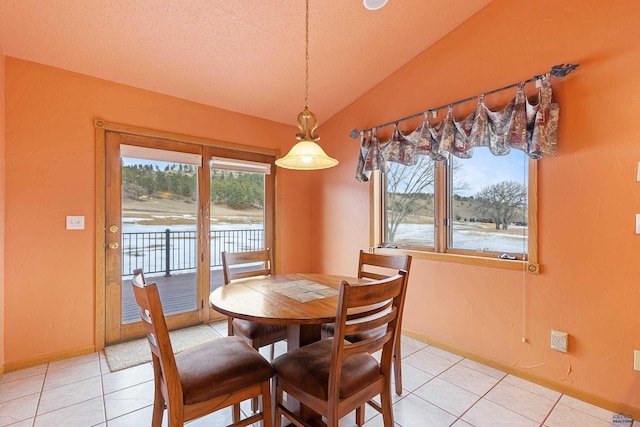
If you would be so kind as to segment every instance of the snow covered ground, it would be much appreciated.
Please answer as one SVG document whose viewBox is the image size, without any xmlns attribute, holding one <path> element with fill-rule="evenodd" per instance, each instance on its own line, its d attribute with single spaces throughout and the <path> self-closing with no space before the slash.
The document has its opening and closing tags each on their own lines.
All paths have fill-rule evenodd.
<svg viewBox="0 0 640 427">
<path fill-rule="evenodd" d="M 454 222 L 452 241 L 452 247 L 458 249 L 466 249 L 519 254 L 527 252 L 527 228 L 520 226 L 510 226 L 510 232 L 496 231 L 494 224 L 487 224 L 460 222 Z M 400 224 L 396 233 L 395 243 L 430 246 L 434 246 L 434 229 L 433 224 Z"/>
</svg>

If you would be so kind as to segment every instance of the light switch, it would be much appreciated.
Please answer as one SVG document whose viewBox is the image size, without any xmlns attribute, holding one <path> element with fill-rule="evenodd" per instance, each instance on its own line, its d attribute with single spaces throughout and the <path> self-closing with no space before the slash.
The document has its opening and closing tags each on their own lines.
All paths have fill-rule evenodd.
<svg viewBox="0 0 640 427">
<path fill-rule="evenodd" d="M 80 230 L 84 229 L 84 216 L 66 216 L 66 229 L 69 230 Z"/>
<path fill-rule="evenodd" d="M 639 182 L 640 182 L 640 161 L 638 164 L 637 174 L 636 181 Z"/>
<path fill-rule="evenodd" d="M 636 218 L 635 231 L 636 234 L 640 234 L 640 214 L 636 214 Z"/>
</svg>

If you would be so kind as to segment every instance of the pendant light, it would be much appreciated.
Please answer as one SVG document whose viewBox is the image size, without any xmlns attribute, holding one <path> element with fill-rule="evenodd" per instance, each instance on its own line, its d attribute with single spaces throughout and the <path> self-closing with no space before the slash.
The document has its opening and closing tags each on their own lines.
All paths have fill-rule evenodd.
<svg viewBox="0 0 640 427">
<path fill-rule="evenodd" d="M 387 1 L 388 0 L 363 0 L 364 7 L 368 10 L 374 11 L 379 9 L 386 5 Z"/>
<path fill-rule="evenodd" d="M 275 161 L 276 165 L 283 168 L 298 170 L 315 170 L 324 169 L 336 166 L 339 162 L 335 159 L 328 156 L 324 151 L 317 143 L 320 137 L 314 133 L 318 126 L 318 122 L 316 116 L 308 109 L 309 67 L 309 0 L 306 0 L 305 35 L 305 94 L 304 109 L 298 116 L 298 127 L 300 131 L 296 136 L 299 142 L 294 145 L 286 156 Z"/>
</svg>

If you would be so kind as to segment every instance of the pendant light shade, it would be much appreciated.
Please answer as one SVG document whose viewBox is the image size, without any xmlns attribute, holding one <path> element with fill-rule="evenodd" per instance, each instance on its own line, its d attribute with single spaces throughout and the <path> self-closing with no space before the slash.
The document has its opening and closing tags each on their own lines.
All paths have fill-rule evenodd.
<svg viewBox="0 0 640 427">
<path fill-rule="evenodd" d="M 336 159 L 329 157 L 317 143 L 307 140 L 303 140 L 294 145 L 285 157 L 276 160 L 276 165 L 283 168 L 298 170 L 316 170 L 330 168 L 340 163 Z"/>
<path fill-rule="evenodd" d="M 277 166 L 289 169 L 300 170 L 316 170 L 329 168 L 335 166 L 339 163 L 336 159 L 329 157 L 316 142 L 321 138 L 313 133 L 317 127 L 317 117 L 305 106 L 304 110 L 298 115 L 298 125 L 300 132 L 295 136 L 300 142 L 294 145 L 286 156 L 275 161 Z"/>
<path fill-rule="evenodd" d="M 387 1 L 388 0 L 363 0 L 364 7 L 368 10 L 374 11 L 379 9 L 386 5 Z"/>
<path fill-rule="evenodd" d="M 314 134 L 318 125 L 316 116 L 308 109 L 309 63 L 309 0 L 306 0 L 305 35 L 305 98 L 304 109 L 298 116 L 298 121 L 297 125 L 300 130 L 296 137 L 299 142 L 294 145 L 286 156 L 275 161 L 276 165 L 283 168 L 298 170 L 316 170 L 329 168 L 335 166 L 339 163 L 336 159 L 329 157 L 317 143 L 320 137 Z"/>
</svg>

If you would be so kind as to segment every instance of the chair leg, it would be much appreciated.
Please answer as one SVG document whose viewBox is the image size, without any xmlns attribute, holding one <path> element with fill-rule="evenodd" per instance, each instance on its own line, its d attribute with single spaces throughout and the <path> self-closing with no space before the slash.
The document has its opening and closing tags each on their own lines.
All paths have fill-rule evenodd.
<svg viewBox="0 0 640 427">
<path fill-rule="evenodd" d="M 161 379 L 158 374 L 159 370 L 154 362 L 154 402 L 152 416 L 152 420 L 151 427 L 161 427 L 162 423 L 163 415 L 166 404 L 160 388 Z"/>
<path fill-rule="evenodd" d="M 227 317 L 228 329 L 228 336 L 232 336 L 234 335 L 233 328 L 233 318 L 229 317 Z"/>
<path fill-rule="evenodd" d="M 384 427 L 394 427 L 394 421 L 392 404 L 390 387 L 387 387 L 380 395 L 382 409 L 383 423 Z"/>
<path fill-rule="evenodd" d="M 273 427 L 273 417 L 271 397 L 271 380 L 264 381 L 261 386 L 262 400 L 261 399 L 262 405 L 261 409 L 263 414 L 262 427 Z"/>
<path fill-rule="evenodd" d="M 156 389 L 155 394 L 153 409 L 151 427 L 161 427 L 165 405 L 164 400 L 160 391 L 160 390 Z"/>
<path fill-rule="evenodd" d="M 326 427 L 339 427 L 339 420 L 340 420 L 338 416 L 337 405 L 329 403 L 329 406 L 328 411 L 326 415 L 327 420 L 326 425 Z M 357 419 L 357 414 L 356 417 Z"/>
<path fill-rule="evenodd" d="M 173 408 L 169 405 L 167 410 L 168 416 L 168 427 L 184 427 L 184 414 L 183 407 Z"/>
<path fill-rule="evenodd" d="M 232 419 L 234 424 L 238 422 L 240 419 L 240 405 L 238 404 L 234 404 L 232 409 L 233 409 Z"/>
<path fill-rule="evenodd" d="M 397 395 L 400 396 L 402 393 L 402 379 L 401 356 L 401 341 L 400 336 L 398 336 L 394 347 L 393 358 L 394 379 L 395 383 L 395 390 Z"/>
<path fill-rule="evenodd" d="M 273 342 L 270 347 L 270 361 L 273 361 L 275 354 L 275 345 Z"/>
<path fill-rule="evenodd" d="M 275 403 L 275 407 L 274 414 L 275 418 L 274 427 L 282 427 L 282 416 L 280 412 L 280 406 L 283 405 L 283 392 L 282 388 L 278 387 L 277 378 L 275 378 L 274 383 L 275 397 L 274 395 Z"/>
<path fill-rule="evenodd" d="M 254 414 L 258 411 L 259 405 L 258 399 L 259 398 L 255 397 L 251 399 L 251 409 Z M 254 349 L 259 352 L 259 347 L 257 343 L 258 342 L 251 340 L 251 344 Z"/>
<path fill-rule="evenodd" d="M 366 405 L 359 406 L 361 407 L 356 408 L 356 424 L 360 427 L 364 426 L 365 414 L 365 407 Z"/>
</svg>

